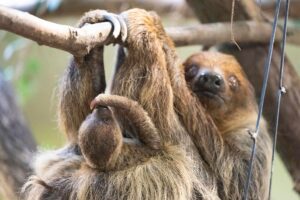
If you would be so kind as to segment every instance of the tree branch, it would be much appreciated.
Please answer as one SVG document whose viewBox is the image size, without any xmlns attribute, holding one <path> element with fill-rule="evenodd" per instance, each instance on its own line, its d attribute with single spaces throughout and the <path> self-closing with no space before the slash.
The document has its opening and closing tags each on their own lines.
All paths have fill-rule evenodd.
<svg viewBox="0 0 300 200">
<path fill-rule="evenodd" d="M 167 33 L 173 40 L 177 46 L 197 45 L 198 44 L 203 45 L 207 45 L 211 46 L 228 42 L 232 42 L 231 37 L 232 32 L 230 23 L 214 23 L 210 24 L 200 24 L 191 26 L 181 27 L 166 28 Z M 252 21 L 246 21 L 244 22 L 237 22 L 233 24 L 233 30 L 237 30 L 234 33 L 235 39 L 237 42 L 260 43 L 268 43 L 271 35 L 272 28 L 269 23 L 259 23 Z M 278 31 L 276 36 L 276 40 L 281 39 L 282 32 Z M 300 45 L 300 39 L 299 42 Z"/>
<path fill-rule="evenodd" d="M 74 55 L 85 55 L 88 53 L 89 49 L 100 43 L 104 43 L 108 37 L 112 28 L 111 24 L 107 22 L 106 23 L 96 24 L 92 26 L 86 26 L 80 29 L 71 27 L 72 26 L 61 25 L 46 21 L 24 12 L 0 6 L 0 29 L 6 30 L 17 34 L 27 38 L 35 41 L 41 45 L 45 45 L 67 51 Z"/>
<path fill-rule="evenodd" d="M 76 56 L 86 55 L 89 51 L 91 49 L 97 45 L 104 45 L 109 36 L 112 28 L 111 24 L 107 22 L 85 26 L 81 29 L 72 27 L 71 26 L 61 25 L 46 21 L 24 12 L 0 6 L 0 29 L 9 31 L 35 41 L 41 45 L 45 45 L 66 51 Z M 213 24 L 201 25 L 186 27 L 168 28 L 167 32 L 175 42 L 176 46 L 195 45 L 195 44 L 210 45 L 220 44 L 226 42 L 231 42 L 231 27 L 229 23 L 217 23 Z M 238 22 L 233 25 L 233 30 L 237 30 L 235 33 L 235 38 L 237 42 L 257 42 L 264 43 L 268 42 L 271 32 L 271 27 L 269 23 L 245 22 Z M 298 42 L 300 45 L 300 37 L 293 37 L 294 43 Z M 281 39 L 281 33 L 279 30 L 277 34 L 277 39 Z"/>
</svg>

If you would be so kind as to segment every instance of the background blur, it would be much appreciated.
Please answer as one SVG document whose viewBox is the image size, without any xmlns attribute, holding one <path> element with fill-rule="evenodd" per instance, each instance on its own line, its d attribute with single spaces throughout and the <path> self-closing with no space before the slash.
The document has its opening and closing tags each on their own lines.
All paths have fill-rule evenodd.
<svg viewBox="0 0 300 200">
<path fill-rule="evenodd" d="M 60 147 L 64 144 L 64 135 L 59 131 L 56 121 L 56 103 L 57 105 L 56 90 L 59 79 L 68 64 L 71 55 L 62 51 L 44 46 L 40 46 L 35 43 L 12 34 L 0 31 L 0 69 L 4 73 L 6 78 L 12 82 L 15 88 L 20 106 L 21 106 L 27 121 L 34 134 L 35 138 L 42 149 L 50 149 Z M 274 172 L 272 195 L 272 199 L 277 200 L 295 200 L 299 199 L 292 189 L 292 185 L 291 180 L 279 157 L 276 157 Z M 108 81 L 111 74 L 111 70 L 115 60 L 115 47 L 109 47 L 105 48 L 105 62 L 107 77 Z M 292 45 L 287 45 L 287 54 L 299 73 L 300 69 L 300 48 Z M 199 22 L 191 20 L 187 21 L 173 16 L 163 18 L 165 26 L 175 26 L 191 24 L 196 24 Z M 57 23 L 74 25 L 80 16 L 69 16 L 67 17 L 54 17 L 46 19 Z M 178 53 L 183 60 L 191 54 L 201 49 L 200 45 L 190 47 L 178 48 Z M 300 26 L 300 23 L 295 25 Z"/>
</svg>

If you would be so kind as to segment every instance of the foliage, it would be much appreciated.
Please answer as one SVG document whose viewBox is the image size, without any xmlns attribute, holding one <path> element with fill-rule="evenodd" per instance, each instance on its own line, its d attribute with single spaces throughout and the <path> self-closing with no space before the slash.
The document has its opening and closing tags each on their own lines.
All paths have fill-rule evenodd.
<svg viewBox="0 0 300 200">
<path fill-rule="evenodd" d="M 3 51 L 3 55 L 2 56 L 5 63 L 11 63 L 4 67 L 4 77 L 9 81 L 13 82 L 15 86 L 20 103 L 23 104 L 34 94 L 36 84 L 36 80 L 35 78 L 40 69 L 40 64 L 37 58 L 27 57 L 24 62 L 22 56 L 15 56 L 22 52 L 21 50 L 26 49 L 30 43 L 28 40 L 21 38 L 16 38 L 9 42 L 5 47 Z M 16 62 L 12 62 L 13 59 Z M 2 38 L 5 39 L 6 37 Z"/>
</svg>

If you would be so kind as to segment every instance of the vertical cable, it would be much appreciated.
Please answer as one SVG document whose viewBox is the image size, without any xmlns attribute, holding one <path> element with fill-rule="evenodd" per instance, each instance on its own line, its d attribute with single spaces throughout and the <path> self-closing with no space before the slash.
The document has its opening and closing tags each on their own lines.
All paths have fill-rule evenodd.
<svg viewBox="0 0 300 200">
<path fill-rule="evenodd" d="M 262 114 L 267 85 L 268 80 L 272 57 L 275 38 L 276 29 L 277 27 L 278 19 L 280 8 L 281 0 L 277 0 L 276 3 L 276 10 L 274 16 L 274 20 L 272 30 L 272 35 L 270 39 L 268 54 L 268 55 L 264 68 L 263 82 L 261 94 L 260 96 L 259 109 L 256 125 L 254 132 L 250 130 L 250 134 L 253 141 L 251 156 L 249 162 L 249 166 L 247 178 L 247 181 L 245 185 L 244 194 L 244 200 L 247 200 L 248 196 L 249 188 L 251 180 L 253 164 L 255 156 L 256 146 L 256 140 L 259 133 L 259 129 L 260 121 Z"/>
<path fill-rule="evenodd" d="M 272 183 L 272 179 L 274 166 L 274 159 L 275 155 L 276 147 L 278 132 L 279 117 L 280 111 L 281 99 L 282 95 L 286 93 L 286 90 L 283 85 L 283 80 L 285 56 L 286 34 L 287 36 L 287 25 L 289 9 L 290 0 L 286 0 L 285 9 L 284 23 L 283 32 L 281 52 L 280 72 L 279 77 L 279 86 L 277 96 L 276 109 L 275 122 L 275 126 L 273 138 L 272 160 L 271 163 L 271 170 L 269 182 L 269 192 L 268 199 L 270 200 L 271 196 Z"/>
</svg>

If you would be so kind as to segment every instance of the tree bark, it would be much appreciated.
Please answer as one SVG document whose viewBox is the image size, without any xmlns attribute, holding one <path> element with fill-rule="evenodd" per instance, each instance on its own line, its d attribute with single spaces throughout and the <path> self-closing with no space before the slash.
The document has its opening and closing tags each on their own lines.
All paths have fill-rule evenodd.
<svg viewBox="0 0 300 200">
<path fill-rule="evenodd" d="M 69 26 L 49 22 L 24 12 L 0 6 L 0 29 L 9 31 L 35 41 L 39 44 L 41 44 L 67 51 L 75 56 L 84 56 L 93 48 L 98 45 L 104 45 L 110 35 L 112 28 L 111 24 L 109 22 L 105 22 L 91 25 L 80 28 L 76 28 Z M 199 44 L 206 45 L 214 45 L 232 41 L 231 40 L 231 23 L 215 23 L 212 24 L 184 27 L 167 28 L 167 32 L 171 37 L 177 46 L 182 46 Z M 238 42 L 258 42 L 267 43 L 271 34 L 272 29 L 270 23 L 258 23 L 254 21 L 249 21 L 247 22 L 236 22 L 232 27 L 235 32 L 235 40 Z M 294 42 L 296 41 L 300 46 L 300 30 L 295 29 L 290 35 Z M 281 31 L 277 31 L 276 40 L 281 39 L 282 35 Z M 293 35 L 298 33 L 298 37 Z"/>
<path fill-rule="evenodd" d="M 87 54 L 92 48 L 99 44 L 103 45 L 110 34 L 112 29 L 112 25 L 108 22 L 87 26 L 82 27 L 84 28 L 75 28 L 70 26 L 53 23 L 39 18 L 27 13 L 6 7 L 0 6 L 0 29 L 6 30 L 15 33 L 32 40 L 36 41 L 39 45 L 45 44 L 51 47 L 53 47 L 67 51 L 76 56 L 83 56 Z"/>
<path fill-rule="evenodd" d="M 284 84 L 287 89 L 287 94 L 283 96 L 280 112 L 279 132 L 277 144 L 277 149 L 287 168 L 293 179 L 295 185 L 295 189 L 300 195 L 300 158 L 299 154 L 300 150 L 300 125 L 299 121 L 300 117 L 300 79 L 295 70 L 287 58 L 285 58 L 285 63 Z M 261 89 L 263 77 L 264 64 L 267 56 L 268 48 L 268 44 L 239 44 L 243 51 L 238 51 L 237 48 L 232 45 L 223 48 L 226 52 L 234 55 L 241 64 L 255 88 L 257 96 L 259 97 Z M 186 0 L 194 10 L 201 22 L 212 23 L 223 21 L 224 22 L 230 21 L 232 0 Z M 280 63 L 280 49 L 279 45 L 275 45 L 272 62 L 264 110 L 264 115 L 272 127 L 274 127 L 273 123 L 275 111 L 276 98 L 279 88 L 278 80 Z M 235 20 L 251 20 L 262 21 L 264 20 L 255 2 L 251 0 L 242 0 L 236 1 L 235 16 Z"/>
<path fill-rule="evenodd" d="M 1 185 L 0 186 L 1 192 L 6 199 L 12 200 L 19 199 L 18 195 L 20 189 L 31 171 L 30 160 L 32 159 L 32 155 L 36 150 L 36 145 L 31 133 L 28 128 L 16 103 L 15 97 L 12 89 L 8 83 L 4 79 L 0 71 L 0 95 L 1 93 L 0 102 L 0 181 Z"/>
</svg>

